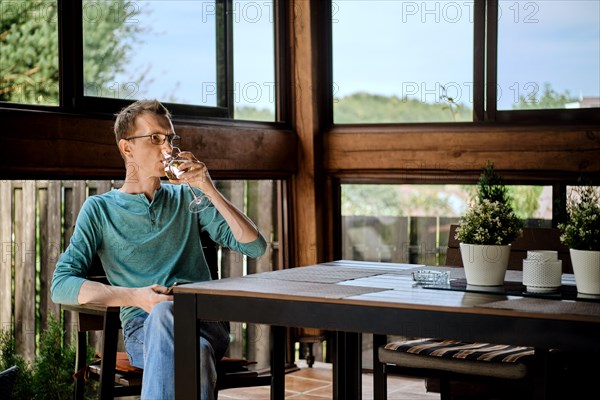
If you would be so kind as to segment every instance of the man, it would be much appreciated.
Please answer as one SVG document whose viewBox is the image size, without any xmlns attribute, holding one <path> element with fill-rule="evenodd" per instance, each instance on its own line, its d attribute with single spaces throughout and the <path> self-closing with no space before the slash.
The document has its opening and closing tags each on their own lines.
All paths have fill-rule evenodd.
<svg viewBox="0 0 600 400">
<path fill-rule="evenodd" d="M 173 299 L 166 288 L 177 281 L 188 282 L 210 280 L 210 273 L 200 244 L 200 231 L 206 231 L 215 242 L 251 257 L 258 257 L 265 252 L 266 242 L 253 223 L 218 192 L 209 176 L 206 166 L 187 151 L 181 154 L 187 159 L 178 169 L 183 172 L 172 184 L 161 184 L 166 161 L 179 138 L 175 134 L 168 110 L 156 100 L 142 100 L 129 105 L 117 115 L 114 128 L 117 145 L 126 165 L 126 177 L 122 188 L 88 198 L 81 209 L 70 244 L 58 260 L 52 283 L 52 298 L 54 302 L 66 304 L 98 304 L 110 306 L 120 306 L 125 345 L 131 364 L 144 369 L 142 399 L 161 400 L 174 398 Z M 229 343 L 228 323 L 204 322 L 200 334 L 202 399 L 213 399 L 216 380 L 216 361 L 222 357 Z M 111 286 L 85 280 L 93 256 L 98 253 Z M 198 213 L 189 212 L 188 205 L 193 197 L 187 183 L 206 194 L 211 199 L 211 206 Z"/>
</svg>

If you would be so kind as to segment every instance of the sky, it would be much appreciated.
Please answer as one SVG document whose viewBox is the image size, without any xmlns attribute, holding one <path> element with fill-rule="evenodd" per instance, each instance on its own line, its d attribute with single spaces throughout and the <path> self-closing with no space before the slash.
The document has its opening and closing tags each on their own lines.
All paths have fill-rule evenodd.
<svg viewBox="0 0 600 400">
<path fill-rule="evenodd" d="M 460 102 L 472 107 L 473 57 L 473 1 L 336 0 L 332 5 L 334 97 L 339 98 L 359 91 L 391 96 L 416 98 L 426 102 L 438 102 L 442 85 Z M 498 72 L 498 109 L 510 109 L 519 96 L 532 94 L 547 82 L 558 92 L 570 91 L 573 96 L 600 96 L 600 0 L 544 0 L 532 1 L 500 0 Z M 179 101 L 215 105 L 214 86 L 216 79 L 214 37 L 214 1 L 153 0 L 134 2 L 139 12 L 134 21 L 148 29 L 130 64 L 130 70 L 116 79 L 126 81 L 150 67 L 148 77 L 139 90 L 146 96 L 170 97 Z M 237 106 L 244 105 L 274 110 L 273 30 L 272 1 L 234 0 L 234 99 Z"/>
</svg>

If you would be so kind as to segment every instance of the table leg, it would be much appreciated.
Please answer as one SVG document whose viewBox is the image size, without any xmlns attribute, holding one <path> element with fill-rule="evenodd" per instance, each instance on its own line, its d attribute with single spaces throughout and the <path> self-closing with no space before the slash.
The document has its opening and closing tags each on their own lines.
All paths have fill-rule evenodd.
<svg viewBox="0 0 600 400">
<path fill-rule="evenodd" d="M 362 342 L 360 333 L 342 332 L 336 332 L 336 336 L 334 348 L 333 373 L 333 391 L 334 399 L 339 400 L 345 399 L 360 400 L 362 396 Z"/>
<path fill-rule="evenodd" d="M 373 334 L 373 379 L 374 393 L 373 391 L 374 400 L 383 400 L 387 399 L 387 376 L 385 368 L 386 368 L 385 364 L 384 364 L 379 361 L 378 352 L 379 347 L 384 346 L 387 342 L 387 336 L 383 335 Z"/>
<path fill-rule="evenodd" d="M 197 333 L 198 329 L 198 320 L 196 316 L 196 297 L 192 294 L 183 294 L 175 293 L 174 298 L 174 351 L 175 363 L 174 367 L 175 371 L 175 399 L 198 399 L 200 391 L 199 353 L 200 349 L 198 337 Z"/>
<path fill-rule="evenodd" d="M 271 389 L 271 400 L 277 400 L 285 398 L 285 381 L 286 341 L 286 328 L 279 326 L 271 326 L 271 333 L 272 337 L 271 344 L 271 374 L 272 378 Z"/>
<path fill-rule="evenodd" d="M 549 360 L 549 350 L 547 349 L 535 348 L 534 355 L 534 374 L 533 378 L 534 382 L 534 389 L 533 398 L 537 400 L 543 400 L 548 398 L 548 376 L 549 370 L 548 366 Z"/>
</svg>

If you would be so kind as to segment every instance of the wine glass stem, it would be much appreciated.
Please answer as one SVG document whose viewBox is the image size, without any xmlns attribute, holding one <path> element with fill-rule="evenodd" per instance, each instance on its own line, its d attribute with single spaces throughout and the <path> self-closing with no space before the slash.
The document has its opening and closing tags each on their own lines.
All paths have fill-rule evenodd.
<svg viewBox="0 0 600 400">
<path fill-rule="evenodd" d="M 192 185 L 188 182 L 186 182 L 186 183 L 192 194 L 194 198 L 195 201 L 196 199 L 197 201 L 198 197 L 194 190 L 193 189 Z"/>
</svg>

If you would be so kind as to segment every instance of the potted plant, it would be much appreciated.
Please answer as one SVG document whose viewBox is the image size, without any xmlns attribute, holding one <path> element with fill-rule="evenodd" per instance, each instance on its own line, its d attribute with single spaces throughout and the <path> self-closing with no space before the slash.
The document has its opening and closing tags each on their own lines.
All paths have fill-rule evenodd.
<svg viewBox="0 0 600 400">
<path fill-rule="evenodd" d="M 461 256 L 468 285 L 495 286 L 503 285 L 510 252 L 510 243 L 521 235 L 523 223 L 514 212 L 507 189 L 500 175 L 496 172 L 492 163 L 488 162 L 484 168 L 477 186 L 476 195 L 472 201 L 465 215 L 460 219 L 455 238 L 460 241 Z"/>
<path fill-rule="evenodd" d="M 567 200 L 567 218 L 565 222 L 558 225 L 562 233 L 560 238 L 562 243 L 569 247 L 578 292 L 583 294 L 600 295 L 600 194 L 591 186 L 580 186 L 572 190 Z"/>
</svg>

